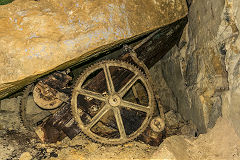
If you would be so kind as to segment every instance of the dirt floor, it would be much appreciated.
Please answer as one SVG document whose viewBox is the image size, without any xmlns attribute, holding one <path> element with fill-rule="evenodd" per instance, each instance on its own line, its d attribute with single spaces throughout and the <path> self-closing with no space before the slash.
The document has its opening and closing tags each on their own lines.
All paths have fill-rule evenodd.
<svg viewBox="0 0 240 160">
<path fill-rule="evenodd" d="M 14 159 L 29 160 L 28 159 L 38 160 L 43 159 L 73 159 L 71 160 L 80 159 L 149 159 L 158 147 L 154 147 L 146 144 L 140 141 L 135 141 L 127 143 L 123 145 L 112 146 L 99 144 L 91 141 L 84 134 L 80 134 L 73 139 L 66 138 L 62 141 L 54 144 L 45 144 L 41 143 L 37 136 L 33 133 L 30 132 L 23 126 L 19 117 L 19 105 L 21 97 L 16 98 L 6 99 L 1 101 L 0 120 L 0 154 L 1 160 Z"/>
<path fill-rule="evenodd" d="M 61 141 L 51 144 L 46 144 L 42 143 L 38 137 L 34 132 L 30 132 L 23 124 L 20 113 L 20 107 L 22 96 L 16 96 L 16 95 L 12 98 L 7 98 L 0 101 L 0 154 L 1 160 L 13 159 L 18 159 L 25 160 L 32 159 L 36 160 L 45 159 L 103 159 L 149 159 L 152 157 L 153 153 L 157 151 L 158 146 L 151 146 L 139 140 L 132 141 L 122 145 L 105 145 L 98 143 L 94 142 L 89 139 L 82 133 L 78 135 L 72 140 L 67 137 Z M 194 136 L 195 133 L 194 128 L 191 124 L 183 121 L 180 115 L 172 111 L 170 111 L 164 115 L 166 115 L 166 136 L 185 134 Z M 28 98 L 27 104 L 26 108 L 36 108 L 30 110 L 32 112 L 37 112 L 38 110 L 35 103 L 32 98 Z"/>
<path fill-rule="evenodd" d="M 123 145 L 113 146 L 108 146 L 92 142 L 85 137 L 84 135 L 80 135 L 76 137 L 72 140 L 66 138 L 62 141 L 55 144 L 44 144 L 40 143 L 37 139 L 26 134 L 13 131 L 6 132 L 1 132 L 0 147 L 0 155 L 1 159 L 20 159 L 24 160 L 29 159 L 53 159 L 51 160 L 60 159 L 72 160 L 79 159 L 149 159 L 157 148 L 158 147 L 152 147 L 141 142 L 131 142 Z"/>
<path fill-rule="evenodd" d="M 230 122 L 226 119 L 221 117 L 217 121 L 216 125 L 212 129 L 207 132 L 209 133 L 199 135 L 197 138 L 184 136 L 183 135 L 177 136 L 172 136 L 164 140 L 164 141 L 160 146 L 158 150 L 153 154 L 152 159 L 157 159 L 164 160 L 168 159 L 175 160 L 240 160 L 240 139 L 235 132 Z"/>
<path fill-rule="evenodd" d="M 240 159 L 240 141 L 231 125 L 227 120 L 220 118 L 214 128 L 208 131 L 208 133 L 195 137 L 196 133 L 193 126 L 187 124 L 179 119 L 179 115 L 171 111 L 165 114 L 166 120 L 166 131 L 168 138 L 166 138 L 160 146 L 151 146 L 140 141 L 134 141 L 121 145 L 112 146 L 108 145 L 105 145 L 93 142 L 81 133 L 73 139 L 66 138 L 54 144 L 45 144 L 41 143 L 38 137 L 33 132 L 29 132 L 22 124 L 19 114 L 19 106 L 21 97 L 6 99 L 2 100 L 0 106 L 0 160 L 8 160 L 12 159 L 29 160 L 31 159 L 36 160 L 48 159 L 53 160 L 65 160 L 88 159 L 172 159 L 176 160 L 189 159 L 193 160 L 198 159 L 221 159 L 233 159 L 237 160 Z"/>
</svg>

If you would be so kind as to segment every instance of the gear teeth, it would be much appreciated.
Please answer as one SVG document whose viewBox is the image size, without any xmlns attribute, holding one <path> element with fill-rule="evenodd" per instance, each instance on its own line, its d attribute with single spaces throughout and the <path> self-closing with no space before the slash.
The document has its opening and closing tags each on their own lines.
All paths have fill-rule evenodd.
<svg viewBox="0 0 240 160">
<path fill-rule="evenodd" d="M 113 146 L 114 145 L 118 145 L 127 143 L 130 141 L 132 141 L 138 137 L 145 130 L 148 125 L 153 113 L 154 107 L 155 107 L 153 91 L 148 79 L 145 73 L 142 72 L 143 69 L 141 69 L 137 66 L 134 64 L 127 62 L 119 60 L 103 60 L 87 67 L 80 75 L 75 82 L 73 89 L 72 97 L 71 102 L 72 112 L 73 116 L 78 124 L 79 128 L 83 131 L 80 131 L 90 140 L 96 143 Z M 136 74 L 137 71 L 137 74 L 146 82 L 143 82 L 145 85 L 148 95 L 150 106 L 150 111 L 146 114 L 148 115 L 144 120 L 139 128 L 135 131 L 133 136 L 130 136 L 130 138 L 126 138 L 125 140 L 117 141 L 106 140 L 106 138 L 102 138 L 96 137 L 92 135 L 94 133 L 89 133 L 93 131 L 88 131 L 84 130 L 84 126 L 81 119 L 80 119 L 78 114 L 77 111 L 76 97 L 78 96 L 78 92 L 74 90 L 80 85 L 81 86 L 91 73 L 92 73 L 98 70 L 98 69 L 102 69 L 105 64 L 108 64 L 108 66 L 112 66 L 121 67 L 127 69 L 132 72 Z"/>
<path fill-rule="evenodd" d="M 20 106 L 19 110 L 20 116 L 21 121 L 25 129 L 29 130 L 30 131 L 34 131 L 34 128 L 31 126 L 30 126 L 28 121 L 26 117 L 26 107 L 29 94 L 32 92 L 34 85 L 35 84 L 31 84 L 29 85 L 25 88 L 23 92 L 23 96 L 20 102 Z"/>
<path fill-rule="evenodd" d="M 29 120 L 28 116 L 27 118 L 26 108 L 28 100 L 28 98 L 31 92 L 33 92 L 34 86 L 33 82 L 32 84 L 28 85 L 24 90 L 23 92 L 23 96 L 20 102 L 20 106 L 19 111 L 21 121 L 25 129 L 31 132 L 35 132 L 35 128 L 34 123 L 33 125 L 31 119 Z"/>
</svg>

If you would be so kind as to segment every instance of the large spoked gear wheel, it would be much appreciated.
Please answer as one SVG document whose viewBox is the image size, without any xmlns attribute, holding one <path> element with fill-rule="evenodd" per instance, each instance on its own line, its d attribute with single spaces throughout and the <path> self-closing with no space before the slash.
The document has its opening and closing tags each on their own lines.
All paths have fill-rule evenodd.
<svg viewBox="0 0 240 160">
<path fill-rule="evenodd" d="M 74 117 L 83 133 L 95 141 L 106 144 L 113 144 L 113 145 L 125 143 L 136 138 L 146 129 L 153 114 L 155 105 L 153 92 L 148 80 L 142 72 L 136 67 L 125 62 L 114 60 L 105 60 L 94 65 L 86 69 L 78 79 L 73 90 L 72 99 L 72 110 Z"/>
</svg>

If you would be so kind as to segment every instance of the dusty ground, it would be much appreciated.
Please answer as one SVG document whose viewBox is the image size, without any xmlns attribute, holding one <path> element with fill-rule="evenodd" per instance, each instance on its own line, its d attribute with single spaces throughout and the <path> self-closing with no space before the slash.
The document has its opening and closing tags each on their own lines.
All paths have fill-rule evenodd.
<svg viewBox="0 0 240 160">
<path fill-rule="evenodd" d="M 235 132 L 231 124 L 227 119 L 223 118 L 219 118 L 216 124 L 213 129 L 209 130 L 207 134 L 202 134 L 197 138 L 182 136 L 173 136 L 166 139 L 164 141 L 160 146 L 158 150 L 153 154 L 152 158 L 161 160 L 165 159 L 178 160 L 240 160 L 240 139 Z"/>
<path fill-rule="evenodd" d="M 21 142 L 19 139 L 18 134 L 13 133 L 11 136 L 4 134 L 0 136 L 6 137 L 1 140 L 1 148 L 0 146 L 1 151 L 0 156 L 4 159 L 17 159 L 21 156 L 23 158 L 27 159 L 25 155 L 29 155 L 23 152 L 29 153 L 33 159 L 75 159 L 146 159 L 150 158 L 153 153 L 158 147 L 152 147 L 148 145 L 144 144 L 140 142 L 131 142 L 127 144 L 118 146 L 105 146 L 100 144 L 94 143 L 90 141 L 81 135 L 72 140 L 67 139 L 67 138 L 60 142 L 56 144 L 44 144 L 37 142 L 33 139 L 29 140 L 27 136 L 21 134 Z"/>
<path fill-rule="evenodd" d="M 23 160 L 32 159 L 36 160 L 45 159 L 73 159 L 71 160 L 80 159 L 149 159 L 158 147 L 154 147 L 143 143 L 143 142 L 134 141 L 123 145 L 113 146 L 108 146 L 92 142 L 84 135 L 80 134 L 72 140 L 66 138 L 62 141 L 55 144 L 42 144 L 38 139 L 35 134 L 32 134 L 24 128 L 19 117 L 19 107 L 20 97 L 17 98 L 5 99 L 1 101 L 0 120 L 0 160 L 15 159 L 25 159 Z"/>
<path fill-rule="evenodd" d="M 5 160 L 10 159 L 20 159 L 24 160 L 31 159 L 50 159 L 54 160 L 57 159 L 67 160 L 84 159 L 149 159 L 155 151 L 156 151 L 157 147 L 153 147 L 145 144 L 141 142 L 131 142 L 124 145 L 114 146 L 105 146 L 101 144 L 94 143 L 87 139 L 84 135 L 80 135 L 76 137 L 72 140 L 66 138 L 61 142 L 54 144 L 42 144 L 35 138 L 30 135 L 27 135 L 22 132 L 10 131 L 6 132 L 1 130 L 0 137 L 0 155 L 1 159 Z"/>
<path fill-rule="evenodd" d="M 210 159 L 214 160 L 231 159 L 237 160 L 240 159 L 240 140 L 230 123 L 225 118 L 220 118 L 213 129 L 209 130 L 207 134 L 202 134 L 198 137 L 194 137 L 194 129 L 187 127 L 187 124 L 179 121 L 178 114 L 175 114 L 171 111 L 165 114 L 168 134 L 169 137 L 158 147 L 151 146 L 140 141 L 135 141 L 127 143 L 123 145 L 113 146 L 108 146 L 93 142 L 84 135 L 80 134 L 72 140 L 66 138 L 61 141 L 54 144 L 45 144 L 41 143 L 37 136 L 24 128 L 21 122 L 19 114 L 19 104 L 21 97 L 16 97 L 18 98 L 5 99 L 1 101 L 0 116 L 0 159 L 3 160 L 13 159 L 28 160 L 32 159 L 37 160 L 43 159 L 58 160 L 93 159 L 169 159 L 178 160 L 187 159 L 192 160 L 199 159 Z M 187 134 L 190 136 L 184 136 L 179 134 Z M 170 136 L 177 133 L 179 135 Z"/>
</svg>

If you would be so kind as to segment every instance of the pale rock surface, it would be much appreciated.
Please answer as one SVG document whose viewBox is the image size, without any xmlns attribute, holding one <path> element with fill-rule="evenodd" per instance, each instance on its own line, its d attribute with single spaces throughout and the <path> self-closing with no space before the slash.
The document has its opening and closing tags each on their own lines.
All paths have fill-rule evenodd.
<svg viewBox="0 0 240 160">
<path fill-rule="evenodd" d="M 170 111 L 166 113 L 165 114 L 165 122 L 167 126 L 176 127 L 177 127 L 179 122 L 177 116 L 172 109 L 171 111 Z"/>
<path fill-rule="evenodd" d="M 54 0 L 42 0 L 38 1 L 30 0 L 15 0 L 15 2 L 0 6 L 0 57 L 0 98 L 2 98 L 36 79 L 36 78 L 56 69 L 63 69 L 77 63 L 87 59 L 100 53 L 100 51 L 107 50 L 116 45 L 124 41 L 132 39 L 160 27 L 171 23 L 187 15 L 187 8 L 185 0 L 176 0 L 172 1 L 160 0 L 121 0 L 117 1 L 111 0 L 97 0 L 93 1 L 83 0 L 64 0 L 60 1 Z"/>
<path fill-rule="evenodd" d="M 239 69 L 240 65 L 240 40 L 239 36 L 240 8 L 240 2 L 237 0 L 221 0 L 217 1 L 213 0 L 204 0 L 202 1 L 192 1 L 189 11 L 189 23 L 186 27 L 178 47 L 173 48 L 159 63 L 161 67 L 163 77 L 173 96 L 169 96 L 169 99 L 176 100 L 177 108 L 184 120 L 192 120 L 200 133 L 205 133 L 208 128 L 212 128 L 215 124 L 218 117 L 223 116 L 231 120 L 235 129 L 240 137 L 240 103 L 239 99 L 240 95 L 240 89 L 239 85 L 240 79 L 240 73 Z"/>
<path fill-rule="evenodd" d="M 159 147 L 158 151 L 153 154 L 152 159 L 157 159 L 162 160 L 166 159 L 177 160 L 215 160 L 220 159 L 229 160 L 240 159 L 240 153 L 239 155 L 240 145 L 240 140 L 231 124 L 227 119 L 219 118 L 214 128 L 210 130 L 207 134 L 202 134 L 197 138 L 193 138 L 181 136 L 173 136 L 166 139 L 164 141 Z"/>
<path fill-rule="evenodd" d="M 16 112 L 14 111 L 18 112 L 19 109 L 16 107 L 16 105 L 19 101 L 20 103 L 21 97 L 19 97 L 17 98 L 5 99 L 1 100 L 0 106 L 0 110 L 5 111 Z"/>
<path fill-rule="evenodd" d="M 172 110 L 177 111 L 177 104 L 176 99 L 172 92 L 172 90 L 168 87 L 167 83 L 163 77 L 162 71 L 161 60 L 154 65 L 154 66 L 150 68 L 150 73 L 153 80 L 154 86 L 157 88 L 155 89 L 161 98 L 161 105 L 163 106 L 164 110 L 164 112 L 169 112 L 167 111 Z"/>
<path fill-rule="evenodd" d="M 26 152 L 22 153 L 19 159 L 20 160 L 31 160 L 32 158 L 31 154 L 29 152 Z"/>
<path fill-rule="evenodd" d="M 230 24 L 228 25 L 225 24 L 225 28 L 227 28 L 227 33 L 229 34 L 224 34 L 224 35 L 226 43 L 225 49 L 226 47 L 226 66 L 228 74 L 229 90 L 229 91 L 225 93 L 222 97 L 224 101 L 223 106 L 223 114 L 230 119 L 232 123 L 235 128 L 238 135 L 240 137 L 240 100 L 239 98 L 240 94 L 240 69 L 239 71 L 240 63 L 240 39 L 239 35 L 240 23 L 240 5 L 239 1 L 235 0 L 232 1 L 228 0 L 227 3 L 226 10 L 229 10 L 229 14 L 224 17 L 229 19 L 228 20 Z"/>
<path fill-rule="evenodd" d="M 172 136 L 174 135 L 178 135 L 193 136 L 193 137 L 197 135 L 195 134 L 198 134 L 196 127 L 191 120 L 189 121 L 184 121 L 181 115 L 172 110 L 171 110 L 166 113 L 165 114 L 165 131 L 166 137 Z"/>
<path fill-rule="evenodd" d="M 6 159 L 13 153 L 15 149 L 13 145 L 4 145 L 4 140 L 0 139 L 0 156 L 2 159 Z"/>
<path fill-rule="evenodd" d="M 16 98 L 5 99 L 0 101 L 0 130 L 4 129 L 7 130 L 19 130 L 21 125 L 21 122 L 19 114 L 19 105 L 21 97 L 20 96 Z"/>
<path fill-rule="evenodd" d="M 152 159 L 156 159 L 163 160 L 167 159 L 176 160 L 189 160 L 190 158 L 191 157 L 187 154 L 187 150 L 186 149 L 191 145 L 188 141 L 187 142 L 183 136 L 173 136 L 169 138 L 168 138 L 160 145 L 159 150 L 154 153 Z"/>
</svg>

